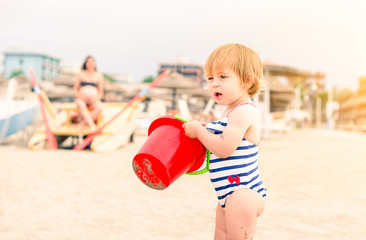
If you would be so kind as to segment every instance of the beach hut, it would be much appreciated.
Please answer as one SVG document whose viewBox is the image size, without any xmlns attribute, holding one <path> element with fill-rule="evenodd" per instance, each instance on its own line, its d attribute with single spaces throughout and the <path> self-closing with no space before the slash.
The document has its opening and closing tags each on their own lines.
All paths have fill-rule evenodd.
<svg viewBox="0 0 366 240">
<path fill-rule="evenodd" d="M 288 66 L 280 65 L 269 62 L 265 62 L 263 67 L 264 69 L 264 80 L 266 84 L 263 92 L 254 100 L 259 106 L 262 113 L 262 128 L 264 137 L 269 137 L 271 131 L 285 131 L 289 128 L 291 121 L 295 121 L 293 114 L 301 112 L 302 120 L 300 121 L 307 121 L 308 117 L 310 122 L 318 122 L 320 117 L 314 113 L 319 103 L 317 100 L 317 94 L 324 89 L 324 79 L 325 75 L 322 73 L 313 73 Z M 304 102 L 309 103 L 310 107 L 300 110 L 305 106 Z M 281 82 L 278 78 L 284 78 L 286 82 Z M 307 96 L 307 99 L 301 99 L 301 92 L 303 96 Z"/>
<path fill-rule="evenodd" d="M 349 99 L 341 103 L 338 111 L 337 112 L 339 116 L 339 125 L 343 128 L 349 130 L 358 130 L 366 132 L 366 77 L 361 77 L 359 80 L 359 86 L 356 94 Z"/>
</svg>

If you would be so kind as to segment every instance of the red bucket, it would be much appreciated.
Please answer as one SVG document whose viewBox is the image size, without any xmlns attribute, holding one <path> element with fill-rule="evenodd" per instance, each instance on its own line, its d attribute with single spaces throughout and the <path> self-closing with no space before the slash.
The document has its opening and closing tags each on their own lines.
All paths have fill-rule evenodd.
<svg viewBox="0 0 366 240">
<path fill-rule="evenodd" d="M 168 115 L 159 118 L 152 122 L 148 130 L 148 138 L 135 157 L 134 157 L 132 165 L 135 172 L 139 179 L 146 185 L 154 189 L 161 190 L 165 189 L 173 182 L 185 173 L 198 170 L 202 165 L 205 159 L 206 149 L 198 139 L 192 139 L 186 136 L 182 125 L 185 122 Z"/>
</svg>

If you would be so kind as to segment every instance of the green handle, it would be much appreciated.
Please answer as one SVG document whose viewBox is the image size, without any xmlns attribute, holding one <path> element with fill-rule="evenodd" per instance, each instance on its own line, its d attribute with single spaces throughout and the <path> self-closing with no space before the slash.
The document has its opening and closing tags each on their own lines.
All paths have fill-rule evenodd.
<svg viewBox="0 0 366 240">
<path fill-rule="evenodd" d="M 191 175 L 197 175 L 205 173 L 209 171 L 209 165 L 210 155 L 211 155 L 210 151 L 206 150 L 206 167 L 203 169 L 199 171 L 193 172 L 188 172 L 184 174 Z M 183 118 L 179 116 L 174 116 L 174 118 L 180 120 L 184 122 L 189 122 Z"/>
<path fill-rule="evenodd" d="M 183 118 L 179 116 L 175 115 L 174 118 L 180 120 L 184 122 L 189 122 Z"/>
<path fill-rule="evenodd" d="M 209 167 L 210 153 L 211 155 L 210 151 L 206 150 L 206 167 L 203 169 L 199 171 L 193 172 L 188 172 L 184 174 L 191 175 L 199 175 L 205 173 L 209 171 Z"/>
</svg>

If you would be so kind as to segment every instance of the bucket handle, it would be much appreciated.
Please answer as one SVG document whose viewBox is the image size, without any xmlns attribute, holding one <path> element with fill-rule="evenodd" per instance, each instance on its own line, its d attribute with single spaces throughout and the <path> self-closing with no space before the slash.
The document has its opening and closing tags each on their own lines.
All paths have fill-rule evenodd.
<svg viewBox="0 0 366 240">
<path fill-rule="evenodd" d="M 184 174 L 191 175 L 199 175 L 205 173 L 209 171 L 209 163 L 211 152 L 206 149 L 206 167 L 199 171 L 193 172 L 188 172 Z M 184 122 L 189 122 L 183 118 L 179 116 L 174 116 L 174 118 L 180 120 Z"/>
<path fill-rule="evenodd" d="M 184 174 L 191 175 L 197 175 L 205 173 L 209 171 L 209 163 L 211 152 L 207 150 L 206 151 L 206 167 L 199 171 L 193 172 L 188 172 Z"/>
</svg>

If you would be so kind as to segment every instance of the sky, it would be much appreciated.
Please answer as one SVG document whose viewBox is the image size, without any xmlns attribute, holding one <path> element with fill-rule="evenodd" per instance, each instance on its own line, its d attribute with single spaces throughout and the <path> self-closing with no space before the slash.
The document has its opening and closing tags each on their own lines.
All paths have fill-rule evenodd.
<svg viewBox="0 0 366 240">
<path fill-rule="evenodd" d="M 187 0 L 183 1 L 169 0 L 94 0 L 8 0 L 0 2 L 0 61 L 3 62 L 3 52 L 15 46 L 21 46 L 54 56 L 63 60 L 80 66 L 87 55 L 92 55 L 96 58 L 98 70 L 109 73 L 123 73 L 132 74 L 134 80 L 139 81 L 150 75 L 156 76 L 160 62 L 174 62 L 178 59 L 184 59 L 193 63 L 204 65 L 206 59 L 213 49 L 225 43 L 240 43 L 255 49 L 263 60 L 312 72 L 323 72 L 326 76 L 325 80 L 328 87 L 349 88 L 355 90 L 358 86 L 358 78 L 366 75 L 366 2 L 362 0 L 309 0 L 305 1 L 277 0 Z M 4 66 L 0 63 L 0 73 Z"/>
</svg>

